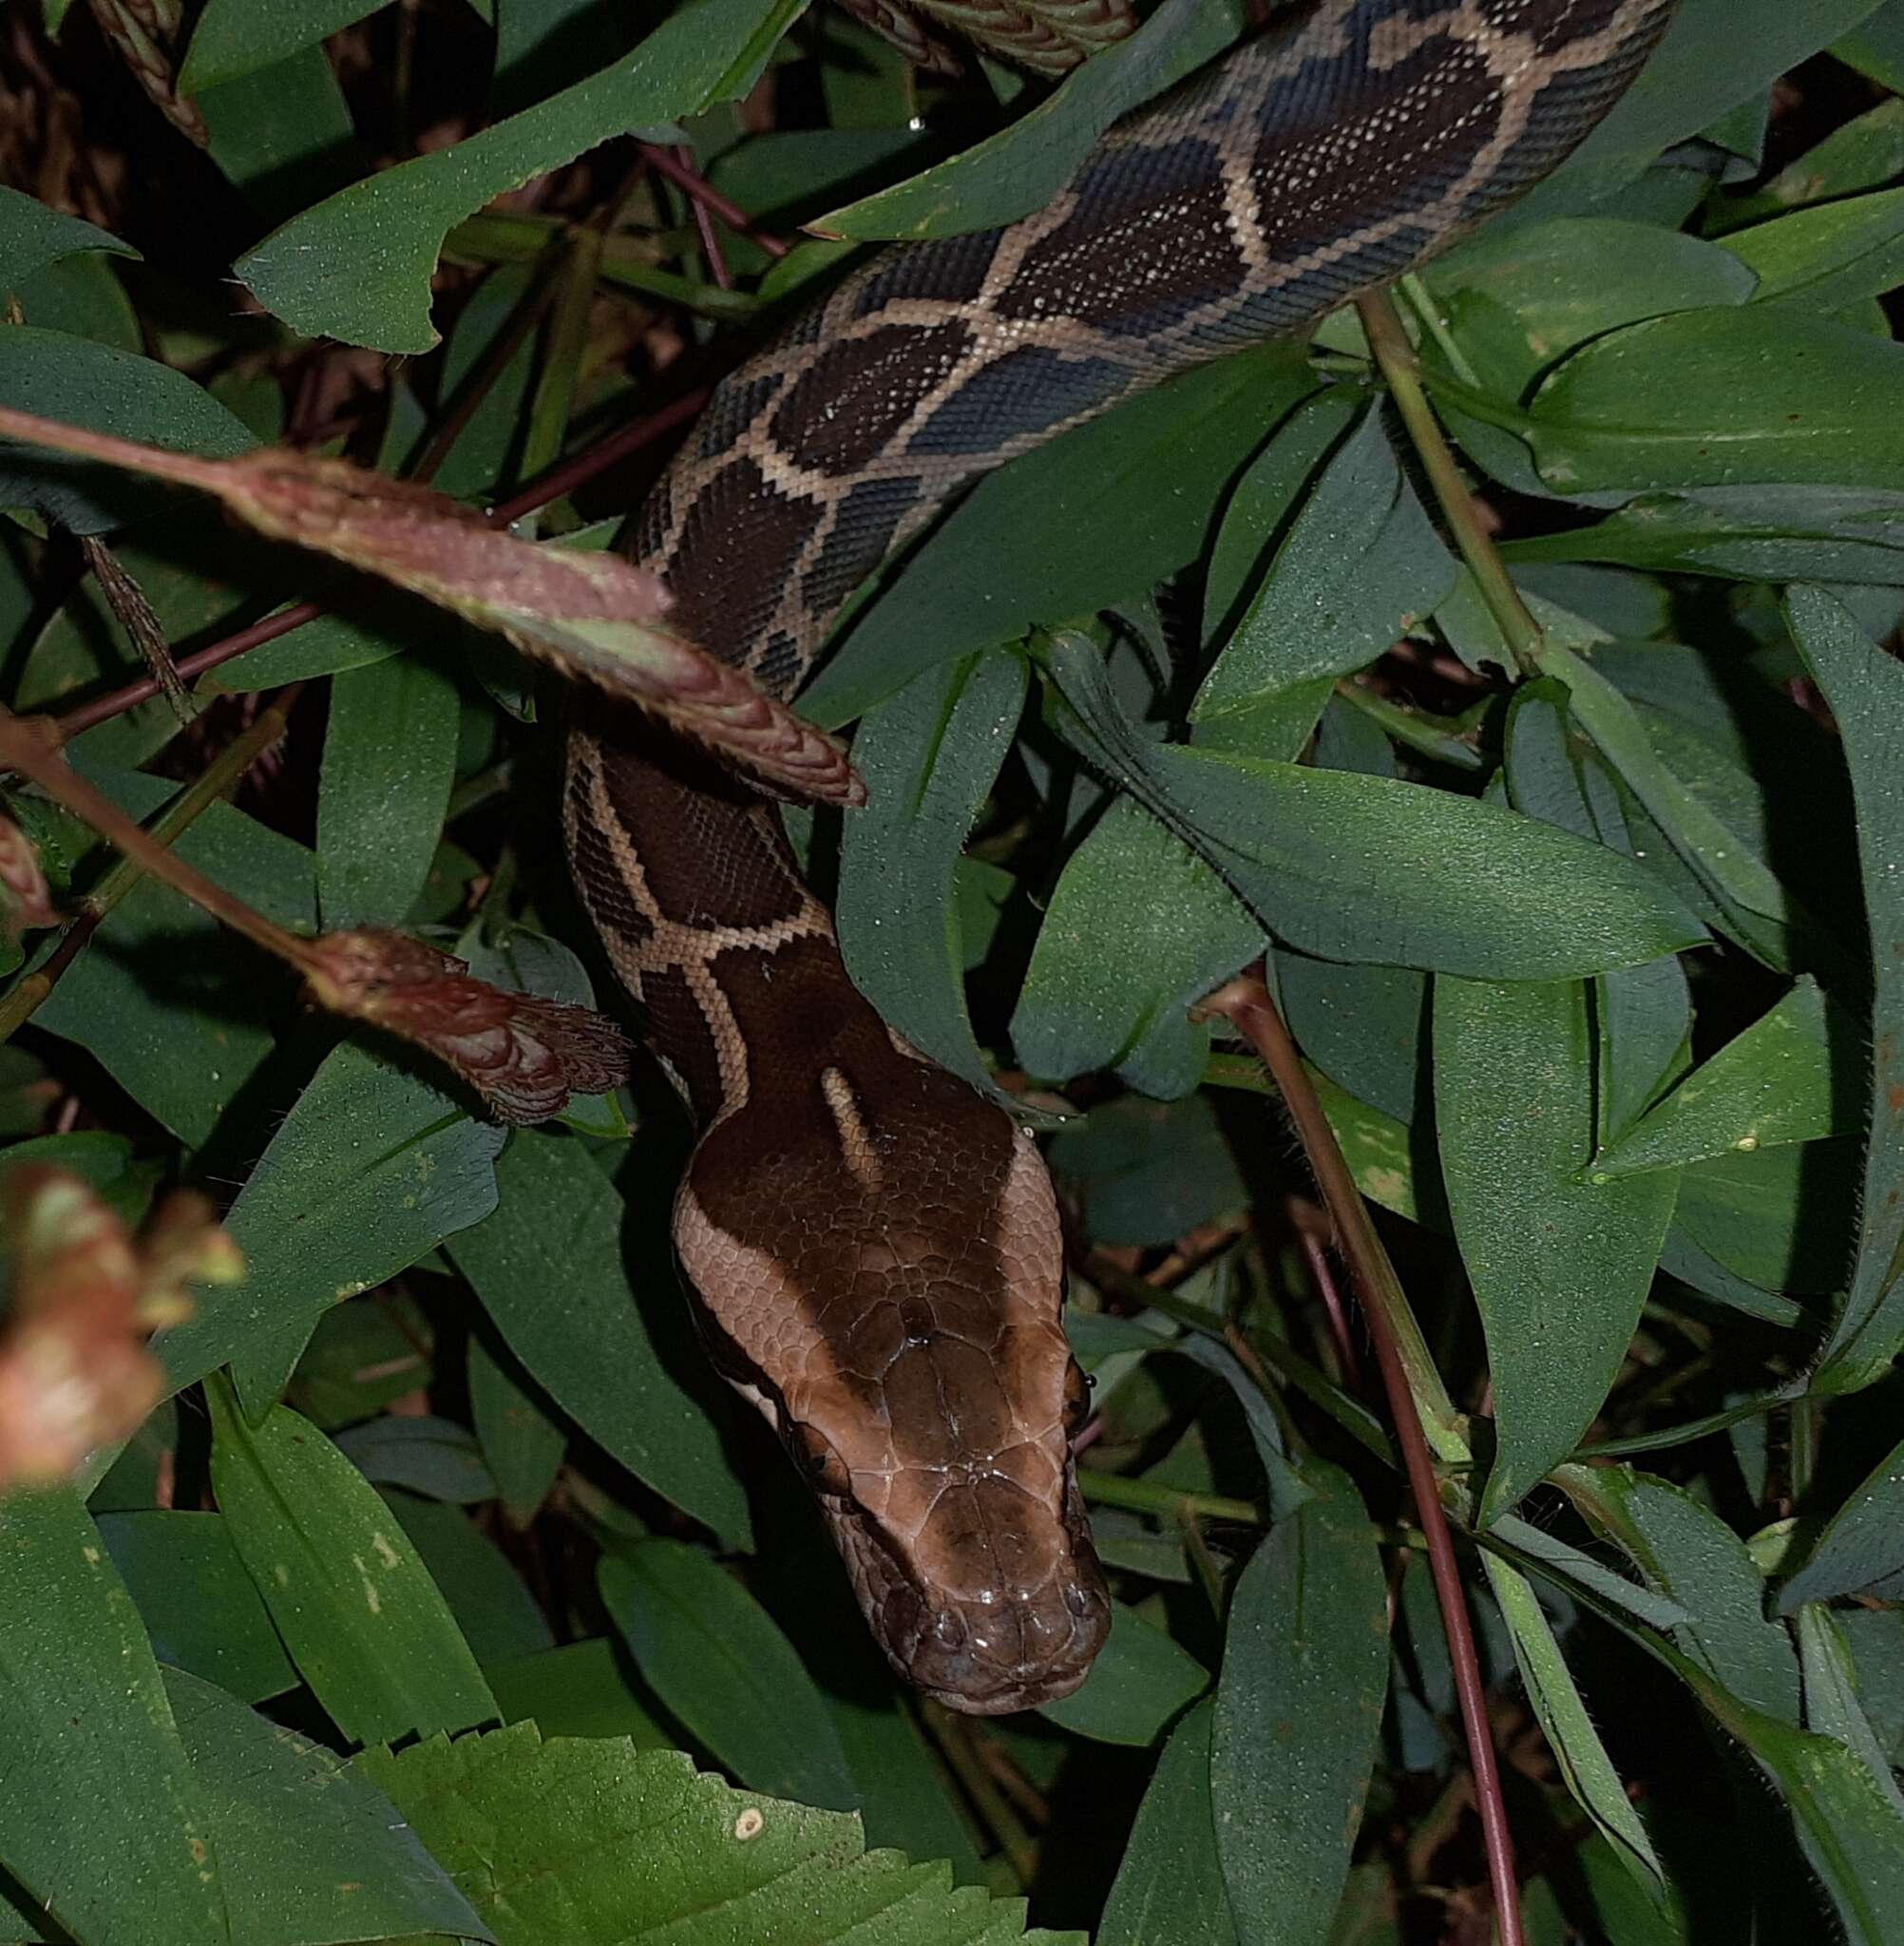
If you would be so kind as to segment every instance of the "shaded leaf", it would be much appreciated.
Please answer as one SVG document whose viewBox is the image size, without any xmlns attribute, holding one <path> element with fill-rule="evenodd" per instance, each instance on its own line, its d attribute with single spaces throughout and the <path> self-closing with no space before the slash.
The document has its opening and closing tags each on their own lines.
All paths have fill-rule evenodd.
<svg viewBox="0 0 1904 1946">
<path fill-rule="evenodd" d="M 1075 1733 L 1096 1741 L 1139 1746 L 1154 1744 L 1181 1711 L 1209 1687 L 1209 1674 L 1173 1638 L 1121 1603 L 1114 1603 L 1110 1634 L 1081 1687 L 1066 1699 L 1040 1707 L 1039 1713 Z"/>
<path fill-rule="evenodd" d="M 1015 735 L 1027 681 L 1019 658 L 998 651 L 929 670 L 867 715 L 854 740 L 854 758 L 870 796 L 866 807 L 844 825 L 836 917 L 843 960 L 853 983 L 887 1022 L 922 1052 L 994 1098 L 1000 1098 L 974 1039 L 963 989 L 964 956 L 951 893 L 962 848 Z"/>
<path fill-rule="evenodd" d="M 1209 1757 L 1214 1698 L 1193 1707 L 1171 1732 L 1144 1796 L 1096 1936 L 1097 1946 L 1234 1946 L 1237 1937 L 1215 1841 Z"/>
<path fill-rule="evenodd" d="M 340 674 L 332 684 L 317 808 L 316 867 L 320 914 L 326 930 L 401 923 L 424 886 L 445 822 L 455 764 L 459 713 L 457 689 L 439 669 L 418 656 L 403 656 Z"/>
<path fill-rule="evenodd" d="M 1009 1030 L 1018 1058 L 1033 1075 L 1059 1082 L 1097 1070 L 1113 1070 L 1131 1087 L 1159 1099 L 1176 1099 L 1197 1087 L 1207 1064 L 1210 1029 L 1189 1019 L 1190 1007 L 1263 951 L 1263 927 L 1244 911 L 1206 861 L 1132 799 L 1113 802 L 1066 866 L 1051 896 Z M 1133 902 L 1132 887 L 1142 886 L 1147 896 Z"/>
<path fill-rule="evenodd" d="M 1571 1792 L 1631 1869 L 1647 1873 L 1649 1881 L 1663 1881 L 1663 1871 L 1645 1827 L 1596 1731 L 1550 1625 L 1528 1582 L 1516 1570 L 1491 1554 L 1482 1555 L 1484 1568 L 1513 1641 L 1514 1654 L 1528 1696 Z"/>
<path fill-rule="evenodd" d="M 731 1546 L 751 1544 L 746 1498 L 723 1454 L 721 1436 L 709 1411 L 720 1414 L 719 1395 L 686 1330 L 684 1303 L 675 1288 L 655 1288 L 637 1298 L 624 1253 L 625 1206 L 577 1143 L 525 1131 L 514 1135 L 496 1165 L 501 1202 L 492 1217 L 450 1241 L 449 1253 L 524 1366 L 582 1430 L 657 1492 L 707 1523 Z M 660 1345 L 692 1360 L 698 1391 L 684 1390 Z M 677 1327 L 658 1344 L 645 1313 L 663 1306 Z"/>
<path fill-rule="evenodd" d="M 602 1558 L 597 1575 L 602 1600 L 648 1684 L 699 1742 L 751 1786 L 842 1811 L 858 1807 L 860 1793 L 818 1689 L 782 1631 L 735 1578 L 696 1549 L 678 1541 L 658 1538 L 624 1543 Z"/>
<path fill-rule="evenodd" d="M 1674 1205 L 1677 1182 L 1670 1174 L 1639 1175 L 1605 1184 L 1579 1179 L 1594 1147 L 1594 1076 L 1586 991 L 1579 984 L 1488 984 L 1445 979 L 1437 982 L 1434 1003 L 1436 1108 L 1443 1172 L 1457 1239 L 1482 1318 L 1494 1384 L 1497 1447 L 1482 1503 L 1483 1517 L 1511 1508 L 1578 1440 L 1601 1406 L 1638 1322 Z"/>
<path fill-rule="evenodd" d="M 393 1068 L 364 1048 L 347 1043 L 331 1054 L 280 1125 L 232 1207 L 226 1228 L 246 1259 L 244 1280 L 203 1297 L 192 1321 L 161 1336 L 155 1345 L 175 1390 L 233 1359 L 259 1361 L 253 1381 L 239 1380 L 246 1397 L 275 1398 L 318 1316 L 332 1305 L 369 1289 L 417 1261 L 446 1236 L 479 1220 L 496 1206 L 494 1160 L 503 1134 L 471 1118 L 429 1083 Z"/>
<path fill-rule="evenodd" d="M 1821 1601 L 1894 1580 L 1899 1586 L 1881 1591 L 1894 1595 L 1904 1583 L 1904 1442 L 1884 1456 L 1861 1483 L 1845 1498 L 1799 1566 L 1780 1587 L 1778 1606 L 1780 1613 L 1791 1614 L 1807 1602 Z"/>
<path fill-rule="evenodd" d="M 446 233 L 494 197 L 559 165 L 611 136 L 669 122 L 746 91 L 775 37 L 799 9 L 784 0 L 694 0 L 659 26 L 624 60 L 444 151 L 419 156 L 354 184 L 286 222 L 238 262 L 238 272 L 266 308 L 307 335 L 330 336 L 389 352 L 425 352 L 437 341 L 429 321 L 429 281 Z"/>
<path fill-rule="evenodd" d="M 165 1688 L 217 1843 L 227 1887 L 232 1938 L 248 1946 L 322 1946 L 424 1933 L 486 1941 L 495 1938 L 386 1798 L 332 1751 L 246 1708 L 212 1683 L 174 1669 L 165 1674 Z"/>
<path fill-rule="evenodd" d="M 100 1513 L 96 1517 L 100 1534 L 138 1609 L 159 1660 L 216 1685 L 247 1703 L 260 1702 L 294 1687 L 298 1680 L 267 1612 L 236 1550 L 221 1515 L 168 1509 Z"/>
<path fill-rule="evenodd" d="M 144 1629 L 94 1526 L 68 1487 L 15 1488 L 0 1498 L 0 1650 L 8 1678 L 0 1687 L 0 1863 L 70 1935 L 99 1946 L 194 1946 L 227 1936 L 223 1884 L 207 1809 L 193 1777 Z"/>
<path fill-rule="evenodd" d="M 1899 1300 L 1898 1272 L 1904 1266 L 1904 910 L 1895 888 L 1904 865 L 1904 782 L 1894 759 L 1904 735 L 1904 668 L 1871 641 L 1841 604 L 1820 590 L 1800 588 L 1788 595 L 1786 615 L 1806 664 L 1837 722 L 1852 777 L 1874 983 L 1871 1028 L 1875 1050 L 1857 1251 L 1847 1297 L 1813 1382 L 1826 1390 L 1867 1383 L 1885 1372 L 1904 1337 L 1904 1300 Z"/>
<path fill-rule="evenodd" d="M 1533 980 L 1638 963 L 1698 937 L 1696 923 L 1643 867 L 1516 812 L 1395 780 L 1144 741 L 1119 711 L 1095 651 L 1078 636 L 1051 638 L 1049 663 L 1067 708 L 1065 726 L 1091 760 L 1200 851 L 1266 925 L 1300 948 L 1334 959 L 1416 965 L 1482 977 Z M 1450 855 L 1465 862 L 1458 877 L 1439 868 Z"/>
<path fill-rule="evenodd" d="M 1799 315 L 1786 306 L 1749 306 L 1685 312 L 1631 326 L 1590 344 L 1565 361 L 1535 393 L 1527 429 L 1543 481 L 1561 493 L 1734 486 L 1749 483 L 1821 482 L 1840 486 L 1904 486 L 1904 464 L 1887 431 L 1904 409 L 1904 348 L 1842 325 Z"/>
<path fill-rule="evenodd" d="M 1675 1090 L 1592 1161 L 1594 1181 L 1640 1171 L 1665 1168 L 1727 1153 L 1852 1133 L 1850 1103 L 1842 1080 L 1843 1053 L 1856 1027 L 1840 1014 L 1834 1033 L 1832 1009 L 1815 981 L 1805 976 L 1768 1011 L 1678 1084 Z"/>
<path fill-rule="evenodd" d="M 1353 1484 L 1335 1470 L 1312 1463 L 1302 1476 L 1311 1495 L 1279 1520 L 1246 1568 L 1232 1598 L 1210 1737 L 1209 1787 L 1216 1840 L 1238 1940 L 1297 1946 L 1326 1940 L 1343 1887 L 1371 1768 L 1386 1684 L 1388 1655 L 1385 1595 L 1376 1538 Z"/>
</svg>

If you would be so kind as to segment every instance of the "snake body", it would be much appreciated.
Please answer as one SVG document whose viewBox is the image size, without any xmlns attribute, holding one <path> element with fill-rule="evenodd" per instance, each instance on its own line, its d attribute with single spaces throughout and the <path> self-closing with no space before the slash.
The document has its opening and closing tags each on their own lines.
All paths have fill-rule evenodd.
<svg viewBox="0 0 1904 1946">
<path fill-rule="evenodd" d="M 571 727 L 564 822 L 576 879 L 618 974 L 645 1009 L 648 1040 L 702 1130 L 675 1208 L 677 1256 L 715 1364 L 778 1432 L 812 1482 L 872 1631 L 901 1673 L 955 1708 L 984 1713 L 1031 1707 L 1075 1689 L 1106 1636 L 1111 1611 L 1068 1456 L 1087 1394 L 1061 1330 L 1062 1266 L 1057 1209 L 1038 1150 L 1005 1114 L 891 1033 L 846 976 L 828 912 L 800 878 L 771 807 L 706 759 L 612 708 Z M 1045 210 L 1005 228 L 883 252 L 724 381 L 639 516 L 634 552 L 668 582 L 676 628 L 781 698 L 797 691 L 846 596 L 975 477 L 1186 367 L 1309 324 L 1352 296 L 1408 269 L 1552 169 L 1616 99 L 1666 24 L 1673 0 L 1322 0 L 1110 131 Z"/>
</svg>

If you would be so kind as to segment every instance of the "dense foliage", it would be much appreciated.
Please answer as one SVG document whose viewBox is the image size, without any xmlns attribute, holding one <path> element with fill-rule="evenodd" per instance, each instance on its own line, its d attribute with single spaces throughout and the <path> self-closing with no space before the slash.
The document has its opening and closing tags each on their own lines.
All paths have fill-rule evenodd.
<svg viewBox="0 0 1904 1946">
<path fill-rule="evenodd" d="M 1251 1052 L 1191 1007 L 1259 959 L 1405 1293 L 1388 1311 L 1453 1525 L 1532 1941 L 1904 1940 L 1904 1461 L 1894 1360 L 1904 1341 L 1904 0 L 1690 0 L 1633 92 L 1558 177 L 1378 307 L 1189 376 L 991 477 L 854 605 L 804 710 L 853 734 L 869 809 L 792 818 L 861 984 L 911 1040 L 1041 1120 L 1072 1225 L 1072 1343 L 1096 1385 L 1080 1464 L 1118 1604 L 1110 1646 L 1082 1691 L 1037 1716 L 975 1724 L 922 1705 L 885 1669 L 793 1472 L 704 1367 L 674 1284 L 665 1226 L 687 1132 L 648 1075 L 507 1135 L 446 1071 L 308 1006 L 291 975 L 15 778 L 0 835 L 0 1175 L 11 1289 L 0 1353 L 0 1940 L 305 1946 L 372 1939 L 1008 1941 L 1031 1919 L 1114 1946 L 1335 1946 L 1489 1938 L 1493 1916 L 1451 1654 L 1393 1421 L 1313 1174 Z M 0 67 L 0 405 L 209 456 L 284 441 L 496 504 L 637 426 L 515 531 L 560 548 L 602 548 L 748 326 L 869 240 L 977 228 L 1038 207 L 1101 127 L 1242 30 L 1223 0 L 1171 0 L 1055 91 L 990 60 L 926 80 L 859 22 L 790 0 L 689 0 L 631 22 L 608 0 L 210 0 L 181 23 L 165 0 L 15 1 Z M 401 926 L 511 991 L 612 998 L 563 875 L 552 812 L 556 682 L 461 619 L 227 525 L 201 500 L 8 444 L 0 473 L 0 698 L 61 719 L 72 768 L 249 908 L 295 935 Z M 60 1414 L 133 1427 L 64 1478 Z M 1476 497 L 1440 492 L 1426 397 Z M 166 645 L 195 688 L 183 715 L 146 665 Z M 233 637 L 309 596 L 316 616 Z"/>
</svg>

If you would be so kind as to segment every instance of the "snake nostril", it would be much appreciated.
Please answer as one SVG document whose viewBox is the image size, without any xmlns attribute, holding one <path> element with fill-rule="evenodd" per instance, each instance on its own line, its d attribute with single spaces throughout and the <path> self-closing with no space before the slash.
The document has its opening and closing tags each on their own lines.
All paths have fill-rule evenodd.
<svg viewBox="0 0 1904 1946">
<path fill-rule="evenodd" d="M 942 1611 L 935 1618 L 928 1632 L 935 1645 L 948 1651 L 956 1650 L 965 1646 L 966 1631 L 963 1622 L 953 1611 Z"/>
</svg>

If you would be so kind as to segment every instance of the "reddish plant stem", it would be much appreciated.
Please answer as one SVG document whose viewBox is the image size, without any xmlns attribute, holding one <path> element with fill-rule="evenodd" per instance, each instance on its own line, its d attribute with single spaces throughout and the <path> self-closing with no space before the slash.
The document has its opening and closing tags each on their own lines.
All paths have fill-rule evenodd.
<svg viewBox="0 0 1904 1946">
<path fill-rule="evenodd" d="M 1223 1016 L 1256 1047 L 1283 1097 L 1323 1192 L 1362 1307 L 1422 1530 L 1450 1654 L 1503 1946 L 1525 1946 L 1513 1842 L 1485 1705 L 1484 1688 L 1474 1635 L 1433 1463 L 1391 1314 L 1385 1281 L 1393 1279 L 1392 1268 L 1367 1261 L 1380 1248 L 1371 1227 L 1343 1219 L 1344 1195 L 1360 1207 L 1359 1193 L 1293 1041 L 1263 980 L 1245 974 L 1209 998 L 1201 1011 Z"/>
<path fill-rule="evenodd" d="M 1338 1354 L 1342 1363 L 1344 1377 L 1352 1387 L 1361 1389 L 1361 1372 L 1346 1313 L 1325 1249 L 1321 1240 L 1307 1228 L 1299 1231 L 1302 1247 L 1328 1317 Z"/>
<path fill-rule="evenodd" d="M 709 270 L 716 285 L 724 291 L 734 288 L 734 278 L 727 262 L 714 215 L 705 202 L 697 198 L 690 198 Z M 686 143 L 676 148 L 676 158 L 691 171 L 694 166 L 693 150 Z"/>
<path fill-rule="evenodd" d="M 661 437 L 698 413 L 708 395 L 704 389 L 689 394 L 642 420 L 635 421 L 597 447 L 551 470 L 516 497 L 486 511 L 486 518 L 501 527 L 566 494 L 625 456 Z M 303 600 L 177 661 L 181 677 L 187 682 L 251 649 L 278 639 L 331 612 L 329 601 Z M 63 742 L 151 699 L 160 690 L 151 678 L 143 678 L 74 708 L 55 719 Z"/>
<path fill-rule="evenodd" d="M 684 165 L 666 146 L 643 143 L 642 152 L 652 167 L 686 192 L 692 200 L 737 234 L 747 237 L 772 258 L 783 258 L 791 247 L 785 238 L 754 227 L 751 215 L 706 181 L 694 168 Z"/>
</svg>

